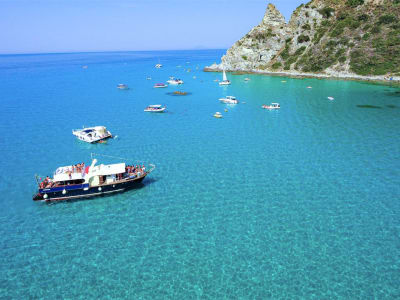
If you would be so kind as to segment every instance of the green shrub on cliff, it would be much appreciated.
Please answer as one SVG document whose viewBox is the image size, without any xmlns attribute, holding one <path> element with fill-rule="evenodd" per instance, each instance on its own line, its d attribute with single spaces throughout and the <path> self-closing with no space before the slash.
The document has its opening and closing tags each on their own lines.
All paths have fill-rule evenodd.
<svg viewBox="0 0 400 300">
<path fill-rule="evenodd" d="M 318 11 L 323 17 L 328 19 L 329 18 L 332 16 L 335 10 L 333 8 L 329 7 L 325 7 L 323 8 Z"/>
<path fill-rule="evenodd" d="M 347 6 L 352 7 L 356 7 L 360 5 L 364 4 L 364 0 L 347 0 L 346 2 Z"/>
<path fill-rule="evenodd" d="M 272 69 L 277 70 L 275 69 L 279 69 L 282 65 L 282 63 L 281 62 L 277 62 L 272 65 Z"/>
<path fill-rule="evenodd" d="M 302 35 L 298 36 L 297 42 L 300 43 L 306 42 L 310 41 L 310 37 L 308 35 L 300 34 Z"/>
</svg>

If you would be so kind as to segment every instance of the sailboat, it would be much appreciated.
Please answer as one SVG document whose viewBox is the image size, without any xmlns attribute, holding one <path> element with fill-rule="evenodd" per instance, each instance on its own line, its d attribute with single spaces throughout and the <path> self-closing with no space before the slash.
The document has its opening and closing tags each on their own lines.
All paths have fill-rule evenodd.
<svg viewBox="0 0 400 300">
<path fill-rule="evenodd" d="M 231 83 L 227 78 L 226 73 L 224 68 L 223 70 L 223 79 L 220 83 L 219 81 L 219 85 L 230 85 Z"/>
</svg>

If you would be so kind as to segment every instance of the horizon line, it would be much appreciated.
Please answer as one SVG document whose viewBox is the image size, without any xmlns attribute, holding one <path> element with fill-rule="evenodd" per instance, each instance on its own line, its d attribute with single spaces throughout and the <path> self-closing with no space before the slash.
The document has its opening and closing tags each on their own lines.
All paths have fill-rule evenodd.
<svg viewBox="0 0 400 300">
<path fill-rule="evenodd" d="M 107 50 L 85 51 L 79 51 L 47 52 L 37 52 L 15 53 L 0 53 L 0 56 L 26 55 L 35 55 L 56 54 L 78 54 L 83 53 L 81 54 L 88 53 L 112 53 L 133 52 L 158 52 L 179 51 L 198 51 L 219 50 L 225 50 L 229 48 L 203 48 L 195 49 L 191 48 L 193 49 L 175 49 L 153 50 Z"/>
</svg>

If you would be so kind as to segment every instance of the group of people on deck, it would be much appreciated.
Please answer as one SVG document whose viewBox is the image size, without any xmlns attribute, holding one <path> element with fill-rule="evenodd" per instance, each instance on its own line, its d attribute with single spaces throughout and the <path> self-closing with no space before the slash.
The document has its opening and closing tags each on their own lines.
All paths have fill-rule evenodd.
<svg viewBox="0 0 400 300">
<path fill-rule="evenodd" d="M 72 166 L 72 173 L 82 173 L 83 171 L 84 169 L 85 171 L 85 164 L 83 162 Z"/>
<path fill-rule="evenodd" d="M 49 188 L 53 186 L 53 182 L 49 176 L 45 176 L 47 177 L 40 183 L 40 188 Z"/>
<path fill-rule="evenodd" d="M 145 173 L 145 169 L 146 169 L 144 165 L 140 166 L 141 165 L 130 166 L 132 165 L 127 165 L 125 169 L 126 169 L 126 173 L 131 174 L 133 174 L 139 176 L 144 173 Z"/>
</svg>

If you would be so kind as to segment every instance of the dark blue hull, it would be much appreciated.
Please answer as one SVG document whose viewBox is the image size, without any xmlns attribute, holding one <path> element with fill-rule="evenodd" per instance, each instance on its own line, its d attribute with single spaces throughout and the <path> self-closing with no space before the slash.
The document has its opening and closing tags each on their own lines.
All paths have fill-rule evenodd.
<svg viewBox="0 0 400 300">
<path fill-rule="evenodd" d="M 143 177 L 138 178 L 119 181 L 113 183 L 107 184 L 91 187 L 87 184 L 71 187 L 61 187 L 46 189 L 40 189 L 39 192 L 33 198 L 34 201 L 46 201 L 50 202 L 55 201 L 62 201 L 74 199 L 87 198 L 106 195 L 110 194 L 123 192 L 127 190 L 136 188 L 141 186 L 141 183 L 146 176 L 141 176 Z"/>
</svg>

